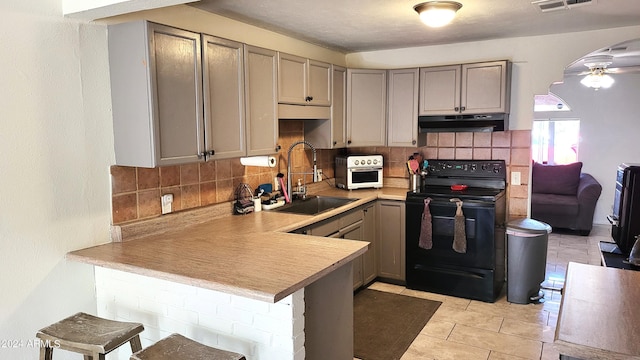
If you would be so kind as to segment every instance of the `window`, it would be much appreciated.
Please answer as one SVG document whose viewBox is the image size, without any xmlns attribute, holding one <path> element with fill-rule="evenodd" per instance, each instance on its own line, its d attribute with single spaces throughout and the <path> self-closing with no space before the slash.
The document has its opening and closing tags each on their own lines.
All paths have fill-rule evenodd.
<svg viewBox="0 0 640 360">
<path fill-rule="evenodd" d="M 578 161 L 578 150 L 580 121 L 577 119 L 540 119 L 533 122 L 532 139 L 532 156 L 533 160 L 539 163 L 550 164 L 568 164 Z"/>
</svg>

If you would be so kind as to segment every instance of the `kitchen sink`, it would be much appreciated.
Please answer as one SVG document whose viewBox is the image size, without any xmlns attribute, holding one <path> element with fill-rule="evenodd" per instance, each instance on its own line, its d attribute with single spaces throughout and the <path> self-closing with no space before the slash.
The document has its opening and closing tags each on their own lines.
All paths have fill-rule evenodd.
<svg viewBox="0 0 640 360">
<path fill-rule="evenodd" d="M 292 213 L 298 214 L 315 215 L 347 204 L 357 200 L 357 199 L 344 198 L 325 196 L 312 196 L 302 200 L 295 200 L 292 202 L 276 209 L 276 211 Z"/>
</svg>

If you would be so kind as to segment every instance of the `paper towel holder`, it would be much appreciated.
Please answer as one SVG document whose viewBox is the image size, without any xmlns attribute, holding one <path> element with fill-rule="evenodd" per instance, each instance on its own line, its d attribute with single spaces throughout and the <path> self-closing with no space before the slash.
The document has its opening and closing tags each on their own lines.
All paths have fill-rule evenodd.
<svg viewBox="0 0 640 360">
<path fill-rule="evenodd" d="M 272 156 L 254 156 L 250 157 L 240 157 L 240 163 L 245 166 L 271 167 L 276 167 L 276 158 Z"/>
</svg>

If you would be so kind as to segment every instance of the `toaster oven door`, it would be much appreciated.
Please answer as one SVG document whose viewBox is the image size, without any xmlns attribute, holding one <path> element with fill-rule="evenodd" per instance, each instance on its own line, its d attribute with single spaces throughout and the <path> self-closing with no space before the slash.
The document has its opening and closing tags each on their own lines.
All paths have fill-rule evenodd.
<svg viewBox="0 0 640 360">
<path fill-rule="evenodd" d="M 382 168 L 360 168 L 356 169 L 348 169 L 348 189 L 371 188 L 378 188 L 382 187 L 382 183 L 383 173 Z"/>
</svg>

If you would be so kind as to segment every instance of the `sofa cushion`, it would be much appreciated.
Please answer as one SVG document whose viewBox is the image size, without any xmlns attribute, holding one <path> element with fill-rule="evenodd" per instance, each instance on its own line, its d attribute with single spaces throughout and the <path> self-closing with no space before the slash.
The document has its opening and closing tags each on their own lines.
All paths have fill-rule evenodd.
<svg viewBox="0 0 640 360">
<path fill-rule="evenodd" d="M 532 193 L 539 193 L 565 195 L 576 195 L 580 179 L 581 170 L 582 166 L 582 162 L 578 162 L 566 165 L 545 165 L 534 162 L 532 173 Z"/>
<path fill-rule="evenodd" d="M 579 211 L 579 206 L 577 196 L 539 193 L 531 196 L 531 207 L 532 217 L 542 214 L 558 216 L 577 216 Z"/>
</svg>

